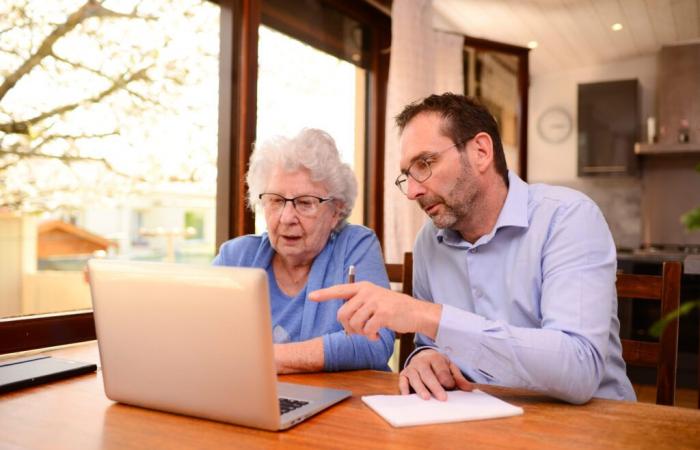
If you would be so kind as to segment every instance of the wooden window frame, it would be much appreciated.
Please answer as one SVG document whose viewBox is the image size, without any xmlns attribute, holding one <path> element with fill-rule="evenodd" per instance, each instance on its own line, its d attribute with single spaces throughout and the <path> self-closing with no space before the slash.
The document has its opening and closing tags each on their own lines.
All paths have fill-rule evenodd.
<svg viewBox="0 0 700 450">
<path fill-rule="evenodd" d="M 255 138 L 256 123 L 258 30 L 264 0 L 214 0 L 221 8 L 220 29 L 219 124 L 216 237 L 217 246 L 233 237 L 254 232 L 254 215 L 246 208 L 245 193 L 245 174 Z M 382 239 L 383 186 L 385 121 L 389 57 L 384 50 L 390 48 L 391 30 L 391 19 L 362 0 L 351 2 L 340 0 L 320 0 L 368 27 L 370 43 L 370 65 L 368 69 L 366 141 L 365 198 L 364 221 Z M 89 310 L 0 319 L 0 355 L 29 350 L 92 340 L 96 339 L 93 312 Z"/>
<path fill-rule="evenodd" d="M 528 148 L 527 144 L 528 138 L 528 105 L 529 99 L 528 95 L 530 79 L 529 74 L 529 48 L 473 37 L 464 36 L 464 46 L 472 47 L 478 50 L 492 51 L 515 56 L 518 61 L 518 73 L 517 86 L 519 99 L 518 142 L 519 175 L 522 180 L 527 182 L 527 178 L 528 160 L 527 162 Z"/>
</svg>

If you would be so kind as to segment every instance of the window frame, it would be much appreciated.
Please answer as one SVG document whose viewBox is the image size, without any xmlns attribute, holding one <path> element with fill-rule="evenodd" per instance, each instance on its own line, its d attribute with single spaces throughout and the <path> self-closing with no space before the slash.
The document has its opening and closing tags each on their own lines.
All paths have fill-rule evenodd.
<svg viewBox="0 0 700 450">
<path fill-rule="evenodd" d="M 216 246 L 234 237 L 254 232 L 254 214 L 246 208 L 245 191 L 245 174 L 255 138 L 256 123 L 258 30 L 265 5 L 264 0 L 212 0 L 221 7 L 220 26 L 219 116 L 218 173 L 216 207 Z M 367 226 L 374 229 L 381 242 L 383 234 L 383 187 L 385 122 L 390 43 L 391 39 L 391 18 L 365 1 L 319 0 L 368 27 L 370 56 L 367 89 L 365 136 L 365 184 L 364 221 Z M 65 312 L 0 319 L 0 355 L 97 339 L 92 309 L 71 312 Z"/>
<path fill-rule="evenodd" d="M 464 35 L 464 47 L 472 47 L 478 50 L 483 50 L 497 52 L 515 56 L 518 60 L 518 70 L 517 87 L 519 96 L 518 125 L 519 146 L 518 150 L 519 168 L 519 175 L 522 180 L 527 182 L 527 169 L 528 163 L 527 159 L 528 149 L 528 119 L 529 85 L 530 81 L 529 70 L 529 48 Z"/>
</svg>

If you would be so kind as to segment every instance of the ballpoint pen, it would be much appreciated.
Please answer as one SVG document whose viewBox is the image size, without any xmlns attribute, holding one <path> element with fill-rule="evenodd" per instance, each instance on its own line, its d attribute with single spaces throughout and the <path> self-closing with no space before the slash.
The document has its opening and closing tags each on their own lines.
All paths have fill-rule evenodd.
<svg viewBox="0 0 700 450">
<path fill-rule="evenodd" d="M 354 265 L 350 265 L 348 269 L 348 273 L 347 282 L 348 283 L 350 284 L 355 282 L 355 275 L 356 275 L 355 271 L 355 267 Z M 347 329 L 344 329 L 345 334 L 349 336 Z"/>
</svg>

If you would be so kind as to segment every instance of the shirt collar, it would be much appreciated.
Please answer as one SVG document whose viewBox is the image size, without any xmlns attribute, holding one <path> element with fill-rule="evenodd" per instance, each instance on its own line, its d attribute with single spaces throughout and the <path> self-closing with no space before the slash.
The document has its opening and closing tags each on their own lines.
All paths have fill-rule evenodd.
<svg viewBox="0 0 700 450">
<path fill-rule="evenodd" d="M 527 227 L 529 223 L 528 218 L 528 210 L 529 192 L 528 185 L 513 172 L 508 170 L 509 187 L 507 196 L 496 223 L 494 230 L 498 229 L 505 226 Z"/>
<path fill-rule="evenodd" d="M 481 237 L 475 244 L 476 245 L 488 242 L 501 227 L 512 226 L 524 228 L 529 226 L 528 211 L 529 192 L 528 185 L 513 172 L 509 170 L 508 173 L 509 185 L 507 197 L 499 214 L 496 224 L 490 233 Z M 451 244 L 456 244 L 463 241 L 460 234 L 453 230 L 445 229 L 438 229 L 436 236 L 438 242 L 443 242 Z"/>
</svg>

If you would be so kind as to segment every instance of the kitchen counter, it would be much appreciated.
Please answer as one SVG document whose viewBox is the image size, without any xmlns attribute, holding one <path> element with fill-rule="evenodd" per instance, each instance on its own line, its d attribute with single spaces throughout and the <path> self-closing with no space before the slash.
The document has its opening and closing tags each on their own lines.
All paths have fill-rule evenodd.
<svg viewBox="0 0 700 450">
<path fill-rule="evenodd" d="M 684 266 L 684 274 L 700 275 L 700 255 L 689 255 L 685 257 Z"/>
<path fill-rule="evenodd" d="M 700 275 L 700 254 L 689 254 L 680 252 L 662 251 L 625 251 L 619 250 L 617 254 L 618 262 L 660 264 L 666 261 L 677 261 L 683 263 L 683 273 L 689 275 Z"/>
</svg>

